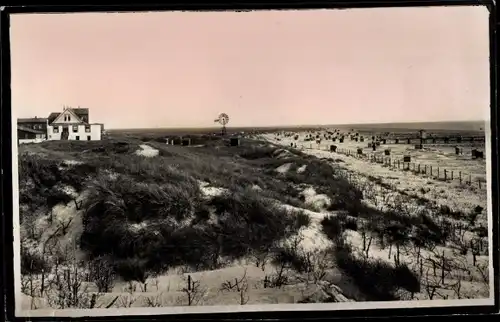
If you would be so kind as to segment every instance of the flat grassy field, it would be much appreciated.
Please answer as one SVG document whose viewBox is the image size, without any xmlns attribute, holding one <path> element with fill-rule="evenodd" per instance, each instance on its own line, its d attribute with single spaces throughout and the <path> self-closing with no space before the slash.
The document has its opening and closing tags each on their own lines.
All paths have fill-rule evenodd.
<svg viewBox="0 0 500 322">
<path fill-rule="evenodd" d="M 441 190 L 406 178 L 410 173 L 401 171 L 400 185 L 386 181 L 376 164 L 321 150 L 294 149 L 286 140 L 274 140 L 275 134 L 242 139 L 240 146 L 229 146 L 228 142 L 215 136 L 192 135 L 191 146 L 166 145 L 163 135 L 113 134 L 100 142 L 58 141 L 21 145 L 19 149 L 19 189 L 21 232 L 22 309 L 142 307 L 189 305 L 229 305 L 460 298 L 483 298 L 489 296 L 488 277 L 488 247 L 485 203 L 479 191 L 467 191 L 474 199 L 447 204 L 449 198 L 433 196 Z"/>
</svg>

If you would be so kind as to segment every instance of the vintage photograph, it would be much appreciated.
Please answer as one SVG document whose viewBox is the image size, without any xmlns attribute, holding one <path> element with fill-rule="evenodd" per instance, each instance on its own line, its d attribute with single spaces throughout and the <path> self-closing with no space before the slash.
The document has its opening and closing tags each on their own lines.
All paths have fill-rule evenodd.
<svg viewBox="0 0 500 322">
<path fill-rule="evenodd" d="M 160 314 L 196 312 L 267 310 L 329 310 L 385 306 L 405 301 L 404 307 L 442 305 L 465 306 L 492 302 L 490 113 L 489 12 L 484 6 L 302 10 L 117 12 L 11 15 L 12 111 L 16 314 L 20 316 L 52 315 Z"/>
</svg>

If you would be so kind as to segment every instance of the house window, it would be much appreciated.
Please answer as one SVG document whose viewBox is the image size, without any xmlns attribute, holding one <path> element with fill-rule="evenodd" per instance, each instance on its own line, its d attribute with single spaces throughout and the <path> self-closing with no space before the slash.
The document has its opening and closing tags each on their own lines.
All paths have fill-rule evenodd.
<svg viewBox="0 0 500 322">
<path fill-rule="evenodd" d="M 87 136 L 87 140 L 90 141 L 91 140 L 91 136 Z"/>
<path fill-rule="evenodd" d="M 53 133 L 59 133 L 59 127 L 58 126 L 54 126 L 53 129 Z"/>
<path fill-rule="evenodd" d="M 76 140 L 80 140 L 80 137 L 78 136 L 76 136 Z"/>
<path fill-rule="evenodd" d="M 74 133 L 78 132 L 78 127 L 79 126 L 75 125 L 73 127 L 73 132 L 76 132 Z"/>
<path fill-rule="evenodd" d="M 90 125 L 85 125 L 85 132 L 89 133 L 90 131 L 91 133 L 91 129 Z"/>
<path fill-rule="evenodd" d="M 70 120 L 71 122 L 71 118 L 70 115 L 67 116 L 69 122 Z"/>
</svg>

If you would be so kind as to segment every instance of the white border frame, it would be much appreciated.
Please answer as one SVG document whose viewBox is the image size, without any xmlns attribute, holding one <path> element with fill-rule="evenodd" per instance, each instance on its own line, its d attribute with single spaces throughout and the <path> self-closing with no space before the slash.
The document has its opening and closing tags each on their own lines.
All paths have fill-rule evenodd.
<svg viewBox="0 0 500 322">
<path fill-rule="evenodd" d="M 14 273 L 15 317 L 87 317 L 102 316 L 161 315 L 204 313 L 222 313 L 292 311 L 324 311 L 382 309 L 415 308 L 450 307 L 475 306 L 487 306 L 494 305 L 494 290 L 493 257 L 492 247 L 493 243 L 492 228 L 493 221 L 491 187 L 491 135 L 490 122 L 486 121 L 485 130 L 486 138 L 485 142 L 487 182 L 487 202 L 489 252 L 490 297 L 485 299 L 437 300 L 376 302 L 315 303 L 291 304 L 238 305 L 218 306 L 197 306 L 191 307 L 179 306 L 156 308 L 147 307 L 141 308 L 97 309 L 50 309 L 22 310 L 20 306 L 21 292 L 20 238 L 18 176 L 18 160 L 17 127 L 12 126 L 12 176 L 13 191 L 14 259 Z M 12 111 L 12 124 L 16 124 L 15 112 Z"/>
<path fill-rule="evenodd" d="M 494 306 L 494 284 L 493 253 L 492 249 L 493 241 L 492 231 L 493 225 L 492 198 L 491 191 L 492 187 L 491 156 L 491 122 L 490 107 L 488 106 L 485 125 L 486 178 L 487 184 L 487 205 L 489 252 L 490 297 L 485 299 L 437 300 L 374 302 L 319 303 L 303 304 L 275 304 L 253 305 L 201 306 L 190 307 L 182 306 L 155 308 L 147 307 L 141 308 L 97 309 L 64 309 L 60 310 L 52 309 L 22 310 L 20 303 L 21 298 L 20 239 L 19 204 L 19 193 L 17 129 L 17 119 L 15 110 L 11 107 L 12 161 L 13 217 L 14 267 L 14 301 L 15 305 L 14 316 L 19 317 L 85 317 L 147 315 L 163 315 L 205 313 L 273 312 L 294 311 L 322 311 L 382 309 L 454 307 L 473 306 Z"/>
</svg>

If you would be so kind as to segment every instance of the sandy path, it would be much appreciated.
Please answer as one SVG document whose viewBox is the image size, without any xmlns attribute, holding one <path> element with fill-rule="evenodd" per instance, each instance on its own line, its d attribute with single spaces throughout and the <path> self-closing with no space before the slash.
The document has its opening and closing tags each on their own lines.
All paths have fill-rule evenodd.
<svg viewBox="0 0 500 322">
<path fill-rule="evenodd" d="M 370 176 L 380 179 L 383 183 L 397 187 L 398 191 L 403 191 L 415 194 L 436 202 L 437 204 L 446 205 L 453 209 L 464 210 L 469 210 L 479 205 L 486 209 L 487 201 L 486 189 L 479 191 L 476 189 L 448 182 L 433 180 L 420 175 L 416 175 L 409 171 L 403 171 L 386 167 L 381 164 L 368 162 L 366 160 L 348 156 L 338 153 L 316 149 L 308 149 L 304 148 L 301 152 L 321 158 L 328 158 L 339 159 L 342 161 L 341 166 L 350 171 L 355 175 L 360 175 L 366 177 Z M 276 141 L 272 135 L 263 135 L 262 138 L 270 142 L 278 145 L 289 146 L 291 142 L 296 142 L 291 138 L 281 138 L 281 141 Z M 296 147 L 301 147 L 308 146 L 308 142 L 299 142 Z M 425 194 L 420 191 L 422 187 L 426 187 L 429 191 L 425 192 Z"/>
</svg>

